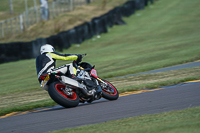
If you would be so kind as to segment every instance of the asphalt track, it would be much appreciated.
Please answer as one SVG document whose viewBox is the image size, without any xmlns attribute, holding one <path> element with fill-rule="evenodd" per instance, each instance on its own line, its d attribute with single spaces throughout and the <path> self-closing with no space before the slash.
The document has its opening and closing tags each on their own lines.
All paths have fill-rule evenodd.
<svg viewBox="0 0 200 133">
<path fill-rule="evenodd" d="M 183 109 L 200 106 L 200 80 L 191 82 L 179 84 L 174 86 L 168 86 L 163 88 L 159 88 L 148 91 L 149 90 L 140 91 L 136 94 L 127 93 L 120 96 L 118 100 L 114 101 L 109 101 L 104 99 L 94 102 L 91 104 L 81 104 L 77 107 L 67 109 L 60 106 L 56 106 L 53 108 L 46 109 L 46 108 L 38 110 L 31 112 L 26 112 L 22 114 L 10 117 L 0 118 L 0 133 L 41 133 L 51 131 L 58 130 L 66 128 L 75 127 L 92 124 L 101 123 L 112 120 L 142 115 L 147 114 L 152 114 L 170 111 Z"/>
</svg>

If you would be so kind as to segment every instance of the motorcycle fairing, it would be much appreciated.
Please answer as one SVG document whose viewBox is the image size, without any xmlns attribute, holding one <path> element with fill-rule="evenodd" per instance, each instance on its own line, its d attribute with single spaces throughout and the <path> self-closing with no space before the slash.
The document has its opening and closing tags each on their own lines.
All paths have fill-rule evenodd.
<svg viewBox="0 0 200 133">
<path fill-rule="evenodd" d="M 76 87 L 82 89 L 83 87 L 84 86 L 77 81 L 65 76 L 61 76 L 61 80 L 62 78 L 61 82 L 67 85 L 72 87 Z"/>
<path fill-rule="evenodd" d="M 97 73 L 95 69 L 92 69 L 91 71 L 91 75 L 96 78 L 98 78 L 97 75 Z"/>
</svg>

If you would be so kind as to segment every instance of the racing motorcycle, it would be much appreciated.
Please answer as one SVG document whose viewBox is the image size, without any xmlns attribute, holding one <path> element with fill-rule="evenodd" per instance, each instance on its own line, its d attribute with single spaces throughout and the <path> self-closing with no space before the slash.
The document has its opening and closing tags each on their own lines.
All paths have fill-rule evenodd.
<svg viewBox="0 0 200 133">
<path fill-rule="evenodd" d="M 42 77 L 41 87 L 46 88 L 44 87 L 48 87 L 48 92 L 51 98 L 57 103 L 62 106 L 67 108 L 74 107 L 78 106 L 79 103 L 83 103 L 87 102 L 90 103 L 94 101 L 94 100 L 98 100 L 102 98 L 102 97 L 109 100 L 117 100 L 119 96 L 118 90 L 112 84 L 105 80 L 97 76 L 97 72 L 92 65 L 86 62 L 81 62 L 73 61 L 73 65 L 76 69 L 77 70 L 76 75 L 79 79 L 83 79 L 81 81 L 73 80 L 74 79 L 68 77 L 68 75 L 58 72 L 57 73 L 53 73 L 43 74 Z M 86 54 L 83 54 L 82 57 L 86 56 Z"/>
</svg>

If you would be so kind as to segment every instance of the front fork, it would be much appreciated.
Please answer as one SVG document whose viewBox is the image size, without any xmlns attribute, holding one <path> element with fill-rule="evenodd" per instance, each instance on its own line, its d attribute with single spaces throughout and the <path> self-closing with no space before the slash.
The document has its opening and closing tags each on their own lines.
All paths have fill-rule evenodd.
<svg viewBox="0 0 200 133">
<path fill-rule="evenodd" d="M 103 85 L 100 87 L 105 88 L 109 87 L 109 84 L 108 84 L 100 78 L 96 77 L 98 78 L 96 79 L 102 83 L 101 85 Z M 99 84 L 98 83 L 98 85 L 99 85 Z"/>
<path fill-rule="evenodd" d="M 101 86 L 102 90 L 104 90 L 109 93 L 113 93 L 114 91 L 114 90 L 110 85 L 110 84 L 97 77 L 97 80 L 100 81 L 100 85 L 98 86 Z"/>
</svg>

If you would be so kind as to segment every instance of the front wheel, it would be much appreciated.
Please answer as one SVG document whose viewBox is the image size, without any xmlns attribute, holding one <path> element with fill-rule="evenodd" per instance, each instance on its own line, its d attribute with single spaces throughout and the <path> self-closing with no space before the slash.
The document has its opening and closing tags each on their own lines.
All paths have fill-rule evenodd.
<svg viewBox="0 0 200 133">
<path fill-rule="evenodd" d="M 102 90 L 102 95 L 105 99 L 112 100 L 117 100 L 119 96 L 118 90 L 113 86 L 115 85 L 113 85 L 107 81 L 102 79 L 102 80 L 108 84 L 108 86 L 103 85 L 103 83 L 100 83 Z"/>
<path fill-rule="evenodd" d="M 70 96 L 65 94 L 63 90 L 64 88 L 65 90 L 65 85 L 61 84 L 63 83 L 58 82 L 54 82 L 50 84 L 48 90 L 48 92 L 50 96 L 55 102 L 64 107 L 68 108 L 70 107 L 74 107 L 78 106 L 79 102 L 79 96 L 73 91 L 72 90 L 73 94 L 74 95 L 70 95 Z"/>
</svg>

